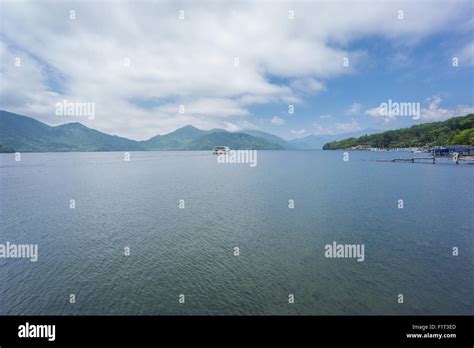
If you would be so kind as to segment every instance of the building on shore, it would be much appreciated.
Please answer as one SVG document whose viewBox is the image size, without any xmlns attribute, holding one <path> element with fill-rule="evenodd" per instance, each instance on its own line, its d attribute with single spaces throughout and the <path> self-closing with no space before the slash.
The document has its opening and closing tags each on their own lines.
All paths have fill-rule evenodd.
<svg viewBox="0 0 474 348">
<path fill-rule="evenodd" d="M 372 148 L 372 146 L 370 145 L 356 145 L 358 146 L 354 146 L 349 149 L 353 150 L 371 150 Z"/>
<path fill-rule="evenodd" d="M 445 146 L 436 146 L 430 149 L 430 152 L 432 152 L 434 156 L 448 156 L 454 153 L 458 153 L 460 155 L 474 155 L 474 146 L 466 145 L 447 145 Z"/>
</svg>

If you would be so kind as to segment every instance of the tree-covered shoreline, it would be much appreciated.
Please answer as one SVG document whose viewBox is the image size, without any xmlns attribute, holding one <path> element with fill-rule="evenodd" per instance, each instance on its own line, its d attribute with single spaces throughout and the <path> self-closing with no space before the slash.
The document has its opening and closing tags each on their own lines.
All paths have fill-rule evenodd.
<svg viewBox="0 0 474 348">
<path fill-rule="evenodd" d="M 0 144 L 0 153 L 13 153 L 16 151 L 11 147 L 5 146 Z"/>
<path fill-rule="evenodd" d="M 398 129 L 375 134 L 362 136 L 357 138 L 350 138 L 339 141 L 335 141 L 327 143 L 323 146 L 323 150 L 330 150 L 345 149 L 364 145 L 376 148 L 384 148 L 388 149 L 397 148 L 424 147 L 455 145 L 474 145 L 474 114 L 470 114 L 466 116 L 456 117 L 440 122 L 427 123 L 413 126 L 409 128 Z"/>
</svg>

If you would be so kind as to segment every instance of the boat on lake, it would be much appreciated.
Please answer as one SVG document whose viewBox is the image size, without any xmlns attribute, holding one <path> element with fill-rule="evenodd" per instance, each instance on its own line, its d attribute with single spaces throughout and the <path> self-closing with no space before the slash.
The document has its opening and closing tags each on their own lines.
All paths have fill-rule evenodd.
<svg viewBox="0 0 474 348">
<path fill-rule="evenodd" d="M 213 148 L 213 153 L 218 155 L 219 154 L 225 154 L 229 152 L 230 150 L 230 148 L 226 146 L 217 146 Z"/>
</svg>

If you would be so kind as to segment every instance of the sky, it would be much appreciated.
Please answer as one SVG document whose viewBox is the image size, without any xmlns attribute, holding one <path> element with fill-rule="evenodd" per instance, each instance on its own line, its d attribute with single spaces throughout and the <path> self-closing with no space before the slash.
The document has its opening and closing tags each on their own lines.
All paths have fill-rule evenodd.
<svg viewBox="0 0 474 348">
<path fill-rule="evenodd" d="M 232 1 L 74 1 L 0 1 L 0 109 L 35 118 L 50 125 L 77 122 L 100 131 L 137 140 L 144 140 L 190 124 L 202 129 L 222 128 L 231 131 L 258 129 L 289 139 L 311 135 L 330 135 L 348 133 L 366 129 L 388 130 L 474 113 L 474 2 L 457 0 L 435 1 Z M 392 103 L 408 103 L 419 106 L 419 116 L 383 112 L 382 105 Z M 94 115 L 58 113 L 57 104 L 94 106 Z"/>
</svg>

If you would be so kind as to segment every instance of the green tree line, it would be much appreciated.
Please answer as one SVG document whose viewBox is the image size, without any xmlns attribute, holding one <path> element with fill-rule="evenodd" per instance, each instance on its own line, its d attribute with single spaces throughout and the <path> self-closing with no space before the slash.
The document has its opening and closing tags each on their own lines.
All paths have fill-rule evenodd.
<svg viewBox="0 0 474 348">
<path fill-rule="evenodd" d="M 466 116 L 452 118 L 445 121 L 415 125 L 409 128 L 388 131 L 381 133 L 369 135 L 365 135 L 357 138 L 352 138 L 326 143 L 323 147 L 324 150 L 329 150 L 344 149 L 359 145 L 368 145 L 379 148 L 397 148 L 431 146 L 460 145 L 474 145 L 474 114 L 470 114 Z"/>
</svg>

